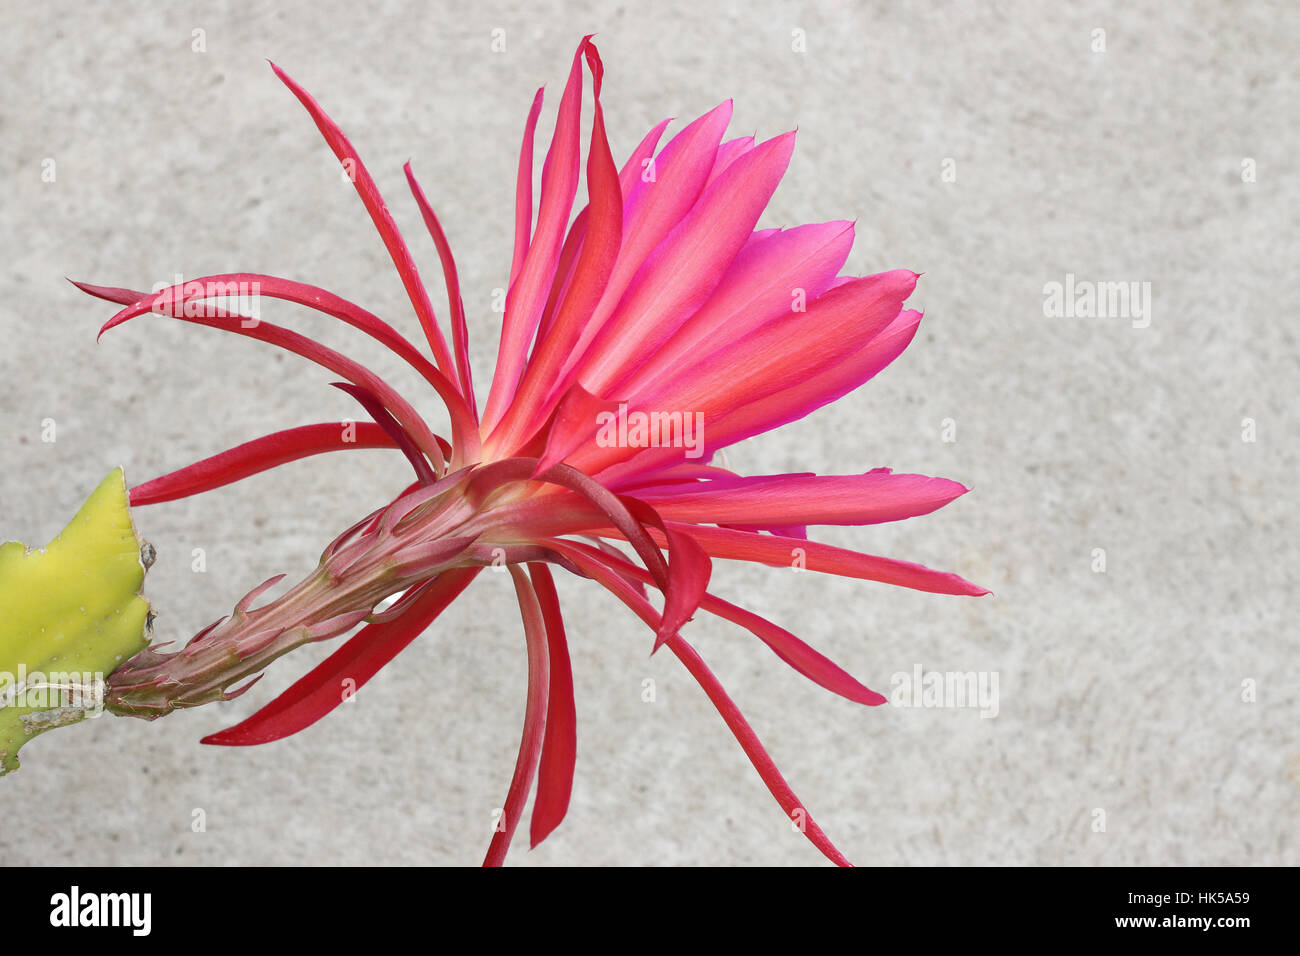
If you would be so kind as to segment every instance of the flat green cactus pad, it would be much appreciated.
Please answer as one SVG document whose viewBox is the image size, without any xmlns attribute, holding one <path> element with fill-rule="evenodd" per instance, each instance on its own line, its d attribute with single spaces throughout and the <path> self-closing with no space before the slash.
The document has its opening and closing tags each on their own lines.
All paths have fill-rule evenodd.
<svg viewBox="0 0 1300 956">
<path fill-rule="evenodd" d="M 103 480 L 63 531 L 44 549 L 30 550 L 15 540 L 0 545 L 0 776 L 18 767 L 17 750 L 37 733 L 102 712 L 102 683 L 115 668 L 148 645 L 149 602 L 140 594 L 145 574 L 140 542 L 131 520 L 123 471 L 118 467 Z"/>
</svg>

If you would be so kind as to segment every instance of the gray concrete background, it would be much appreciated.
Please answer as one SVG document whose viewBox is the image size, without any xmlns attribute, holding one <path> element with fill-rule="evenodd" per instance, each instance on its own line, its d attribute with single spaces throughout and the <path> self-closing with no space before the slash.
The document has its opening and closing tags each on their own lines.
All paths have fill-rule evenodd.
<svg viewBox="0 0 1300 956">
<path fill-rule="evenodd" d="M 906 267 L 926 273 L 912 302 L 928 315 L 908 353 L 865 389 L 803 421 L 733 450 L 736 470 L 850 472 L 880 465 L 960 479 L 974 491 L 939 513 L 893 526 L 827 530 L 822 539 L 957 571 L 997 592 L 977 601 L 745 565 L 718 565 L 716 592 L 780 621 L 879 690 L 910 669 L 997 672 L 1001 712 L 856 707 L 807 683 L 744 633 L 701 617 L 689 629 L 820 824 L 860 864 L 1293 864 L 1297 862 L 1296 519 L 1297 85 L 1300 15 L 1292 4 L 1128 3 L 947 5 L 739 3 L 211 4 L 188 9 L 5 1 L 0 21 L 3 201 L 0 314 L 0 537 L 45 543 L 114 464 L 135 483 L 275 428 L 356 414 L 324 372 L 261 345 L 150 318 L 94 341 L 111 308 L 78 295 L 62 277 L 147 288 L 161 279 L 243 269 L 317 282 L 416 332 L 382 245 L 307 116 L 262 61 L 270 56 L 313 92 L 352 137 L 386 193 L 439 302 L 435 255 L 406 196 L 399 165 L 412 158 L 460 259 L 480 386 L 487 380 L 498 333 L 489 298 L 508 273 L 518 138 L 533 89 L 548 83 L 543 142 L 576 40 L 595 30 L 607 68 L 604 102 L 618 159 L 662 116 L 689 118 L 734 95 L 734 134 L 800 129 L 793 164 L 762 225 L 859 217 L 853 271 Z M 298 737 L 263 748 L 212 749 L 197 739 L 253 712 L 331 649 L 309 648 L 281 661 L 245 699 L 147 723 L 108 718 L 46 736 L 25 750 L 22 770 L 0 782 L 0 857 L 6 864 L 477 863 L 510 778 L 523 708 L 525 656 L 508 577 L 488 575 L 352 703 Z M 579 770 L 568 820 L 535 852 L 517 836 L 512 864 L 817 864 L 822 857 L 791 828 L 702 694 L 668 655 L 647 659 L 649 632 L 592 584 L 563 579 L 579 703 Z M 399 456 L 370 451 L 297 464 L 203 497 L 135 512 L 160 557 L 147 582 L 162 638 L 185 639 L 271 573 L 305 574 L 333 535 L 406 483 Z M 1044 318 L 1043 288 L 1066 277 L 1152 283 L 1152 321 Z M 369 362 L 409 394 L 424 394 L 376 345 L 286 305 L 264 312 Z M 659 682 L 654 705 L 639 699 L 645 677 Z M 57 442 L 41 442 L 42 419 L 56 419 Z M 192 549 L 205 549 L 207 573 L 191 572 Z M 806 30 L 807 53 L 792 52 L 792 30 Z M 506 52 L 490 52 L 493 29 L 505 29 Z"/>
</svg>

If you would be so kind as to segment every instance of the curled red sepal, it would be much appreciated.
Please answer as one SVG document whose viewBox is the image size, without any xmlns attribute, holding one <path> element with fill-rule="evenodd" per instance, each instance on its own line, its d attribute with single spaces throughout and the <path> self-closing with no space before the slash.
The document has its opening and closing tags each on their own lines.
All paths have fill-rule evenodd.
<svg viewBox="0 0 1300 956">
<path fill-rule="evenodd" d="M 442 573 L 398 619 L 367 625 L 325 660 L 270 703 L 240 723 L 202 739 L 203 743 L 231 746 L 245 746 L 267 743 L 295 734 L 319 720 L 362 686 L 433 622 L 468 585 L 481 569 L 477 568 L 458 568 Z"/>
<path fill-rule="evenodd" d="M 668 553 L 668 585 L 665 591 L 664 611 L 651 654 L 655 653 L 666 641 L 691 619 L 706 593 L 712 570 L 711 557 L 682 526 L 668 527 L 654 508 L 639 499 L 620 495 L 621 500 L 643 525 L 653 525 L 665 536 Z"/>
<path fill-rule="evenodd" d="M 288 429 L 254 439 L 175 471 L 130 488 L 130 505 L 139 506 L 175 500 L 206 492 L 295 460 L 328 452 L 365 448 L 395 448 L 394 442 L 378 425 L 366 422 L 348 423 L 327 422 Z"/>
<path fill-rule="evenodd" d="M 411 255 L 373 179 L 349 140 L 309 93 L 272 62 L 271 66 L 276 75 L 291 91 L 306 108 L 360 196 L 396 267 L 428 341 L 438 367 L 444 374 L 451 375 L 454 364 Z"/>
<path fill-rule="evenodd" d="M 538 599 L 528 577 L 521 568 L 511 565 L 509 569 L 513 579 L 524 625 L 528 660 L 528 687 L 523 732 L 519 752 L 506 799 L 482 866 L 500 866 L 503 862 L 520 819 L 537 767 L 543 745 L 547 711 L 549 680 L 549 654 L 546 624 Z"/>
<path fill-rule="evenodd" d="M 428 461 L 421 453 L 409 436 L 373 393 L 363 387 L 343 382 L 335 382 L 330 384 L 344 391 L 357 400 L 377 424 L 405 455 L 421 483 L 429 484 L 435 482 L 437 477 L 429 465 Z"/>
<path fill-rule="evenodd" d="M 562 614 L 552 575 L 547 565 L 535 562 L 527 565 L 544 621 L 549 655 L 549 694 L 546 713 L 545 733 L 538 770 L 537 791 L 530 824 L 530 848 L 535 847 L 558 826 L 566 814 L 572 789 L 576 759 L 576 708 L 570 659 Z"/>
<path fill-rule="evenodd" d="M 700 684 L 723 718 L 769 790 L 792 821 L 827 858 L 841 866 L 851 865 L 815 822 L 789 786 L 753 730 L 717 679 L 690 645 L 678 635 L 673 635 L 666 642 Z M 569 555 L 586 572 L 622 601 L 653 629 L 658 629 L 661 618 L 651 605 L 635 591 L 620 574 L 614 572 L 601 561 L 576 550 Z"/>
<path fill-rule="evenodd" d="M 355 304 L 318 288 L 271 276 L 242 273 L 205 277 L 171 286 L 149 294 L 73 283 L 88 293 L 107 299 L 116 294 L 139 295 L 101 327 L 99 335 L 138 316 L 151 312 L 253 337 L 296 352 L 374 391 L 396 417 L 403 400 L 393 389 L 367 369 L 316 342 L 263 321 L 257 317 L 231 313 L 207 300 L 230 297 L 229 287 L 243 282 L 258 295 L 298 303 L 343 321 L 385 345 L 428 380 L 443 401 L 451 419 L 453 445 L 462 460 L 478 460 L 480 441 L 477 422 L 457 386 L 389 325 Z M 335 365 L 340 359 L 370 379 L 363 383 Z M 286 336 L 297 346 L 278 342 Z M 430 457 L 436 460 L 440 450 L 434 448 Z M 262 325 L 267 326 L 268 334 L 258 334 Z M 416 416 L 422 431 L 428 427 Z M 410 431 L 415 431 L 410 423 L 401 422 Z M 237 318 L 237 326 L 229 322 Z"/>
<path fill-rule="evenodd" d="M 762 617 L 707 593 L 700 600 L 700 608 L 747 629 L 765 643 L 780 659 L 802 675 L 834 693 L 864 705 L 877 706 L 886 702 L 886 698 L 866 687 L 836 664 L 793 634 Z M 599 560 L 631 583 L 640 584 L 649 580 L 644 571 L 621 555 L 607 551 L 599 552 L 580 542 L 553 540 L 550 546 L 564 554 L 569 554 L 571 549 L 585 549 L 592 560 Z"/>
<path fill-rule="evenodd" d="M 171 289 L 166 289 L 124 308 L 101 328 L 100 334 L 131 318 L 149 312 L 161 303 L 167 302 L 165 314 L 184 321 L 249 337 L 295 353 L 373 392 L 425 453 L 438 464 L 443 464 L 441 447 L 425 422 L 407 401 L 381 378 L 368 369 L 338 352 L 300 334 L 265 321 L 230 313 L 224 309 L 208 305 L 197 314 L 187 314 L 184 301 L 166 298 Z"/>
<path fill-rule="evenodd" d="M 472 416 L 477 420 L 477 413 L 468 348 L 468 330 L 464 306 L 460 291 L 458 272 L 453 255 L 443 229 L 416 178 L 409 162 L 403 166 L 411 191 L 437 250 L 444 275 L 452 322 L 453 346 L 458 377 L 462 394 Z"/>
</svg>

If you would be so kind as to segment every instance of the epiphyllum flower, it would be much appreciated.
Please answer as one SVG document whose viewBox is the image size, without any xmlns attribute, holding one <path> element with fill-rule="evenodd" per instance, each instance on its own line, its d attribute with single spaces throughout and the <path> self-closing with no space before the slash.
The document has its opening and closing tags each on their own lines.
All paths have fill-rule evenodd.
<svg viewBox="0 0 1300 956">
<path fill-rule="evenodd" d="M 794 134 L 722 141 L 732 107 L 725 101 L 656 150 L 668 120 L 652 128 L 619 169 L 611 157 L 600 102 L 602 63 L 589 37 L 575 53 L 542 176 L 536 225 L 532 221 L 532 151 L 542 92 L 531 103 L 519 163 L 514 252 L 496 370 L 481 414 L 474 396 L 457 272 L 444 233 L 408 164 L 406 178 L 441 260 L 449 301 L 451 343 L 444 338 L 410 252 L 352 144 L 306 92 L 276 67 L 276 73 L 304 105 L 346 169 L 399 271 L 433 360 L 377 316 L 320 288 L 262 274 L 217 275 L 154 293 L 81 285 L 85 292 L 126 305 L 103 330 L 152 311 L 250 337 L 297 353 L 335 373 L 373 420 L 346 437 L 335 423 L 304 425 L 257 439 L 132 489 L 136 506 L 196 494 L 295 459 L 345 448 L 397 448 L 411 463 L 417 480 L 393 502 L 360 520 L 327 547 L 315 572 L 274 601 L 252 606 L 279 578 L 262 584 L 175 654 L 149 648 L 110 675 L 108 705 L 115 712 L 151 718 L 244 692 L 231 688 L 295 646 L 362 628 L 331 656 L 257 714 L 205 742 L 230 745 L 263 743 L 296 733 L 339 705 L 346 679 L 358 688 L 428 626 L 487 564 L 505 564 L 513 577 L 526 635 L 529 686 L 521 747 L 504 807 L 504 826 L 492 838 L 485 863 L 501 863 L 535 777 L 538 791 L 530 827 L 535 846 L 565 815 L 574 771 L 576 717 L 567 640 L 549 564 L 597 581 L 641 617 L 702 686 L 783 809 L 830 860 L 847 863 L 803 808 L 724 689 L 679 631 L 701 609 L 745 627 L 798 672 L 833 692 L 870 706 L 884 700 L 791 633 L 706 591 L 713 557 L 820 571 L 946 594 L 988 593 L 953 574 L 807 540 L 806 525 L 890 522 L 934 511 L 967 490 L 953 481 L 881 470 L 838 476 L 795 474 L 743 477 L 706 462 L 721 448 L 807 415 L 869 380 L 909 344 L 921 316 L 903 307 L 918 277 L 906 269 L 862 277 L 839 276 L 854 237 L 848 221 L 754 231 L 792 153 Z M 450 441 L 438 437 L 405 399 L 364 366 L 295 332 L 219 308 L 212 302 L 245 287 L 315 309 L 371 335 L 415 368 L 440 395 L 450 416 Z M 578 183 L 584 60 L 592 75 L 594 117 L 586 163 L 587 206 L 569 222 Z M 643 433 L 646 420 L 671 428 L 688 421 L 705 425 L 695 450 Z M 634 427 L 607 428 L 613 414 Z M 664 596 L 657 609 L 647 588 Z"/>
</svg>

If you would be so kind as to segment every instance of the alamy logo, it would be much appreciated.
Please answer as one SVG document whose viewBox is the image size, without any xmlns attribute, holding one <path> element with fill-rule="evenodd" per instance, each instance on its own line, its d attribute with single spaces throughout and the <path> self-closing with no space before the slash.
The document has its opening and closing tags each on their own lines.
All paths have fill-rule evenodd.
<svg viewBox="0 0 1300 956">
<path fill-rule="evenodd" d="M 215 317 L 222 312 L 230 313 L 241 317 L 241 325 L 254 328 L 260 321 L 260 282 L 233 280 L 224 282 L 213 280 L 202 282 L 195 280 L 186 281 L 179 272 L 172 283 L 155 283 L 152 290 L 158 297 L 150 307 L 155 313 L 176 317 Z"/>
<path fill-rule="evenodd" d="M 891 676 L 891 690 L 889 701 L 893 706 L 928 708 L 979 708 L 981 718 L 995 718 L 999 712 L 999 672 L 924 672 L 920 664 L 915 664 L 911 672 L 897 672 Z"/>
<path fill-rule="evenodd" d="M 51 898 L 50 924 L 55 927 L 131 927 L 134 936 L 148 936 L 151 930 L 151 893 L 82 893 L 77 885 L 73 885 L 68 893 L 54 894 Z"/>
<path fill-rule="evenodd" d="M 1144 329 L 1151 324 L 1151 283 L 1132 281 L 1101 281 L 1077 280 L 1073 273 L 1066 273 L 1065 282 L 1047 282 L 1043 288 L 1044 299 L 1043 314 L 1050 318 L 1129 318 L 1133 328 Z"/>
<path fill-rule="evenodd" d="M 0 708 L 12 706 L 32 709 L 41 712 L 69 709 L 80 711 L 89 717 L 98 717 L 104 710 L 104 676 L 102 672 L 27 671 L 25 664 L 20 663 L 17 673 L 0 670 Z M 23 717 L 25 723 L 31 721 L 35 715 Z"/>
<path fill-rule="evenodd" d="M 603 411 L 597 414 L 596 422 L 599 427 L 595 443 L 600 447 L 640 448 L 661 447 L 673 447 L 684 448 L 686 458 L 699 458 L 703 455 L 704 431 L 704 412 L 662 411 L 628 411 L 627 403 L 618 403 L 617 412 Z"/>
</svg>

